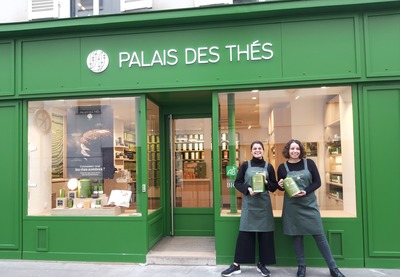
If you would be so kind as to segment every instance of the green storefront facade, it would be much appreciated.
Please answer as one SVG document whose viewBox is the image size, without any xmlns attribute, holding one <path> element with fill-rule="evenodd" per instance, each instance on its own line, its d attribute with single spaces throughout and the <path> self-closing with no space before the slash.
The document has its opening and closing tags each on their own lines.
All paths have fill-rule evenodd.
<svg viewBox="0 0 400 277">
<path fill-rule="evenodd" d="M 355 184 L 354 203 L 355 217 L 323 217 L 324 226 L 339 267 L 371 267 L 398 268 L 400 263 L 399 212 L 400 183 L 395 176 L 399 167 L 400 115 L 400 3 L 396 1 L 289 1 L 105 16 L 0 25 L 0 125 L 3 132 L 0 145 L 3 160 L 1 169 L 3 199 L 1 203 L 0 259 L 76 260 L 144 263 L 148 252 L 162 237 L 170 235 L 171 220 L 169 168 L 171 164 L 168 154 L 168 115 L 174 114 L 176 118 L 193 117 L 211 117 L 212 149 L 218 149 L 220 132 L 219 93 L 251 90 L 255 88 L 274 89 L 331 86 L 345 86 L 351 88 L 354 173 Z M 29 115 L 30 101 L 55 101 L 69 99 L 114 98 L 135 97 L 135 105 L 141 112 L 137 122 L 137 141 L 148 142 L 148 100 L 159 107 L 160 153 L 159 175 L 160 203 L 158 209 L 149 213 L 150 201 L 145 188 L 149 181 L 148 162 L 149 144 L 139 143 L 136 149 L 136 200 L 140 205 L 141 216 L 45 216 L 28 214 L 28 203 L 32 196 L 28 189 L 30 160 Z M 185 210 L 176 220 L 188 221 L 190 226 L 201 222 L 203 230 L 191 233 L 177 230 L 176 235 L 203 235 L 215 237 L 217 264 L 229 264 L 232 260 L 239 221 L 239 217 L 221 215 L 222 202 L 219 152 L 212 151 L 213 186 L 212 209 L 198 209 L 185 217 Z M 294 265 L 294 260 L 290 240 L 280 233 L 281 220 L 277 215 L 275 235 L 278 265 Z M 89 54 L 102 49 L 108 67 L 94 72 L 88 68 Z M 310 265 L 323 266 L 323 262 L 312 240 L 306 240 Z"/>
</svg>

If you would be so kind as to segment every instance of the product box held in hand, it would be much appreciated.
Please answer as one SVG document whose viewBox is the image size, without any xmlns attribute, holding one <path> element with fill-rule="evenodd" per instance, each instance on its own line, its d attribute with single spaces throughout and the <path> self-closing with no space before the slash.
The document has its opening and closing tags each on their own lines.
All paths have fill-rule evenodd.
<svg viewBox="0 0 400 277">
<path fill-rule="evenodd" d="M 265 178 L 263 174 L 260 173 L 256 173 L 256 174 L 252 176 L 252 188 L 253 192 L 264 192 L 265 190 L 264 178 Z"/>
<path fill-rule="evenodd" d="M 288 177 L 283 180 L 284 188 L 289 197 L 292 197 L 297 194 L 300 193 L 300 190 L 295 180 L 292 177 Z"/>
</svg>

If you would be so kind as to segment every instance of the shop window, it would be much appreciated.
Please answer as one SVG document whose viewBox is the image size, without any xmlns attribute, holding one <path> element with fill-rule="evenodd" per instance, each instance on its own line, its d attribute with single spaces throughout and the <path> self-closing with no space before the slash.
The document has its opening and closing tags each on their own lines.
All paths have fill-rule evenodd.
<svg viewBox="0 0 400 277">
<path fill-rule="evenodd" d="M 95 15 L 110 14 L 116 14 L 120 13 L 120 5 L 119 1 L 114 1 L 94 0 L 73 0 L 71 1 L 71 5 L 73 8 L 73 16 L 76 17 L 91 16 Z"/>
<path fill-rule="evenodd" d="M 159 119 L 159 107 L 152 102 L 147 99 L 147 133 L 148 155 L 148 212 L 150 213 L 156 210 L 161 207 L 160 198 L 160 142 Z"/>
<path fill-rule="evenodd" d="M 233 216 L 240 215 L 241 203 L 241 193 L 234 188 L 235 170 L 244 162 L 251 159 L 250 145 L 253 140 L 261 140 L 265 145 L 264 159 L 273 165 L 276 171 L 281 163 L 287 161 L 282 155 L 283 146 L 292 138 L 302 141 L 307 151 L 307 158 L 313 159 L 319 169 L 322 185 L 316 192 L 321 213 L 323 217 L 356 217 L 356 211 L 353 127 L 351 87 L 324 87 L 322 88 L 309 88 L 261 91 L 249 91 L 226 93 L 219 94 L 219 110 L 220 120 L 219 133 L 220 137 L 219 148 L 221 171 L 221 216 Z M 270 194 L 275 217 L 281 215 L 284 194 L 282 190 Z"/>
<path fill-rule="evenodd" d="M 137 123 L 140 119 L 138 107 L 139 98 L 106 98 L 98 99 L 61 100 L 47 101 L 32 101 L 28 103 L 28 216 L 114 216 L 127 215 L 140 216 L 136 199 L 137 161 L 138 136 Z"/>
</svg>

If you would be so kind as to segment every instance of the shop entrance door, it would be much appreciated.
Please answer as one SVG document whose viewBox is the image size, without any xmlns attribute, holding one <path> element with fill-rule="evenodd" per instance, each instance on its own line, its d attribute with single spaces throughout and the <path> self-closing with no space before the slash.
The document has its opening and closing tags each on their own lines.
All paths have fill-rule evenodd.
<svg viewBox="0 0 400 277">
<path fill-rule="evenodd" d="M 211 118 L 183 118 L 177 119 L 170 115 L 170 139 L 171 177 L 170 200 L 171 212 L 170 217 L 171 227 L 170 234 L 173 236 L 214 236 L 213 195 L 212 164 L 211 137 Z"/>
</svg>

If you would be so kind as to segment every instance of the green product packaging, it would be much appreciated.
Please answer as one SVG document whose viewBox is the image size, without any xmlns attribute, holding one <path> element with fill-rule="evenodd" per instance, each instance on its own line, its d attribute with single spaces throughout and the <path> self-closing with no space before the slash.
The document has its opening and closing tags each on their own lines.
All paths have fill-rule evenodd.
<svg viewBox="0 0 400 277">
<path fill-rule="evenodd" d="M 300 190 L 297 184 L 293 178 L 292 177 L 288 177 L 283 180 L 284 186 L 284 188 L 289 197 L 292 197 L 297 194 L 300 193 Z"/>
<path fill-rule="evenodd" d="M 257 173 L 256 174 L 252 176 L 252 188 L 253 192 L 263 192 L 265 191 L 264 176 L 263 174 Z"/>
<path fill-rule="evenodd" d="M 67 206 L 68 208 L 72 208 L 73 206 L 73 199 L 71 198 L 69 198 L 67 202 Z"/>
<path fill-rule="evenodd" d="M 82 179 L 81 181 L 80 179 L 80 184 L 78 188 L 79 196 L 81 198 L 90 198 L 92 193 L 91 188 L 91 181 L 87 179 Z"/>
</svg>

